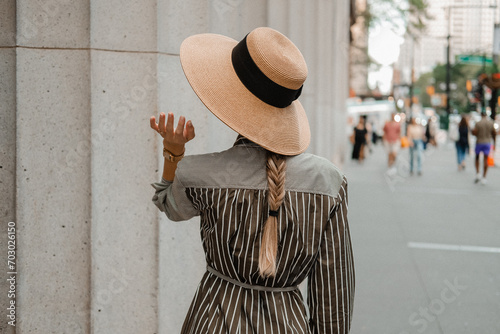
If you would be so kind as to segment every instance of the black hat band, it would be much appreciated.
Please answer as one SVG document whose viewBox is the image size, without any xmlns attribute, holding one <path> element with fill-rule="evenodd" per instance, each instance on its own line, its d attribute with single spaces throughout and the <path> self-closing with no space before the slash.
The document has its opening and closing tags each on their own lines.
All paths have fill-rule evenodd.
<svg viewBox="0 0 500 334">
<path fill-rule="evenodd" d="M 296 90 L 286 88 L 276 83 L 267 77 L 259 68 L 255 63 L 249 53 L 246 41 L 247 36 L 233 48 L 231 57 L 233 67 L 238 77 L 245 87 L 254 95 L 262 101 L 277 108 L 284 108 L 288 106 L 301 95 L 302 86 Z"/>
</svg>

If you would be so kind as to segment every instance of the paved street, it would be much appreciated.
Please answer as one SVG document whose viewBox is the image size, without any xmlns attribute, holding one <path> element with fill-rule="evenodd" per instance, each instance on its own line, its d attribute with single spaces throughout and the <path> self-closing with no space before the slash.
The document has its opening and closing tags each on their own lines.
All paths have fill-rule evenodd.
<svg viewBox="0 0 500 334">
<path fill-rule="evenodd" d="M 356 269 L 356 294 L 352 333 L 389 334 L 430 333 L 463 334 L 500 334 L 500 182 L 500 167 L 490 168 L 487 185 L 474 184 L 474 163 L 472 155 L 468 157 L 466 171 L 457 172 L 455 146 L 445 144 L 440 147 L 426 152 L 422 176 L 408 176 L 408 150 L 401 151 L 398 160 L 398 172 L 393 175 L 387 175 L 386 156 L 381 146 L 376 147 L 363 164 L 348 161 L 344 167 L 349 182 L 349 214 Z M 497 152 L 496 162 L 500 165 L 500 157 Z"/>
</svg>

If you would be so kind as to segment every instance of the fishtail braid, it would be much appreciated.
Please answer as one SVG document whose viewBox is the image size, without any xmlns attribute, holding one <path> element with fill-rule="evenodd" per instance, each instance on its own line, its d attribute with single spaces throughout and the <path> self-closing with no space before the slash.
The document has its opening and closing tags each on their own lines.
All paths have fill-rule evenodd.
<svg viewBox="0 0 500 334">
<path fill-rule="evenodd" d="M 268 185 L 268 202 L 270 213 L 266 221 L 263 229 L 259 257 L 259 271 L 262 278 L 276 275 L 276 262 L 278 246 L 278 239 L 277 222 L 278 218 L 276 213 L 279 209 L 284 199 L 285 193 L 286 157 L 268 151 L 266 168 Z M 271 215 L 272 211 L 276 215 Z"/>
</svg>

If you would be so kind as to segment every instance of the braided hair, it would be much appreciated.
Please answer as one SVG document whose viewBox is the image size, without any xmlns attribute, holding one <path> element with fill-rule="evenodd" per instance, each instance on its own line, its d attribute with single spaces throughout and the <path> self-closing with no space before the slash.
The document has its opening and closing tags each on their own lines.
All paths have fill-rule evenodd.
<svg viewBox="0 0 500 334">
<path fill-rule="evenodd" d="M 277 229 L 278 211 L 284 199 L 285 190 L 286 161 L 285 157 L 268 151 L 267 156 L 266 171 L 267 175 L 269 215 L 264 225 L 261 242 L 259 257 L 259 272 L 262 277 L 276 276 L 276 262 L 278 246 L 278 233 Z"/>
</svg>

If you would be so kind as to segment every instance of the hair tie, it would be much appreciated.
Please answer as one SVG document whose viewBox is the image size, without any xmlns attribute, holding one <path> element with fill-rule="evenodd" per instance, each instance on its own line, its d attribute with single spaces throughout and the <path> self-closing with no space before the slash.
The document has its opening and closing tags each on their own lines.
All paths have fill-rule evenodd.
<svg viewBox="0 0 500 334">
<path fill-rule="evenodd" d="M 273 210 L 269 210 L 269 216 L 278 217 L 278 211 L 276 210 L 277 211 Z"/>
</svg>

